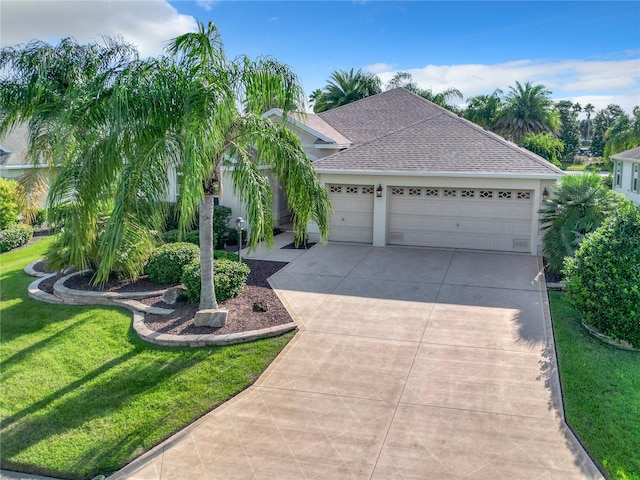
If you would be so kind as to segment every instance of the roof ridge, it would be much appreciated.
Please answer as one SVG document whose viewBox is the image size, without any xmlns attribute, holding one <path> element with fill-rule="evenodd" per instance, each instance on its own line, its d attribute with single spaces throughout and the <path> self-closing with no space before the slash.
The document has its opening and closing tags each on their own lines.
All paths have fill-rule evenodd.
<svg viewBox="0 0 640 480">
<path fill-rule="evenodd" d="M 396 90 L 402 89 L 410 93 L 406 88 L 402 87 L 396 87 L 389 90 L 385 90 L 378 93 L 361 98 L 352 102 L 347 103 L 318 113 L 313 113 L 321 117 L 324 113 L 334 112 L 345 107 L 351 106 L 362 102 L 373 97 L 387 94 Z"/>
</svg>

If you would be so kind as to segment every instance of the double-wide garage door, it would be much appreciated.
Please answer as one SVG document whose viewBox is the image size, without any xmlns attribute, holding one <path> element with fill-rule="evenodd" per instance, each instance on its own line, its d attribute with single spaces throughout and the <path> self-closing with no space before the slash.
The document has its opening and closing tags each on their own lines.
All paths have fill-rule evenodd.
<svg viewBox="0 0 640 480">
<path fill-rule="evenodd" d="M 525 252 L 530 251 L 530 245 L 533 211 L 533 191 L 509 189 L 428 187 L 398 187 L 387 188 L 387 244 Z M 373 243 L 373 224 L 374 186 L 350 185 L 328 185 L 329 193 L 335 213 L 330 217 L 330 241 Z"/>
<path fill-rule="evenodd" d="M 417 187 L 390 187 L 388 192 L 389 196 L 387 243 L 391 244 L 475 249 L 505 251 L 529 251 L 533 210 L 533 192 L 525 190 Z"/>
</svg>

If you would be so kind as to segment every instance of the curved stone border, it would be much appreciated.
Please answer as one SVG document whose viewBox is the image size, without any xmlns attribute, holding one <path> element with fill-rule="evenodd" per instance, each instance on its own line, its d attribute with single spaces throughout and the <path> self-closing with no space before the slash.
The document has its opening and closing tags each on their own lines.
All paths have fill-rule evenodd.
<svg viewBox="0 0 640 480">
<path fill-rule="evenodd" d="M 163 346 L 190 347 L 199 347 L 211 345 L 228 345 L 247 342 L 259 339 L 277 336 L 297 328 L 297 324 L 293 322 L 263 329 L 220 335 L 209 334 L 197 335 L 179 335 L 165 334 L 149 329 L 144 322 L 144 313 L 165 314 L 173 311 L 156 307 L 152 307 L 137 301 L 131 297 L 146 298 L 163 295 L 164 290 L 143 292 L 131 292 L 123 293 L 74 290 L 64 286 L 64 282 L 74 275 L 85 273 L 86 271 L 76 272 L 61 278 L 54 285 L 54 295 L 50 294 L 39 289 L 39 283 L 46 279 L 56 275 L 55 273 L 45 273 L 34 270 L 32 266 L 42 260 L 37 260 L 25 267 L 24 271 L 29 275 L 40 277 L 29 285 L 29 296 L 34 299 L 50 303 L 78 305 L 89 305 L 96 304 L 121 306 L 131 311 L 133 315 L 133 329 L 140 338 L 151 343 Z"/>
<path fill-rule="evenodd" d="M 255 330 L 222 335 L 205 334 L 201 335 L 175 335 L 162 333 L 149 329 L 144 322 L 144 316 L 141 312 L 133 311 L 133 328 L 141 339 L 158 345 L 167 346 L 198 347 L 212 345 L 228 345 L 242 343 L 264 338 L 275 337 L 297 328 L 296 322 L 292 322 L 278 326 Z"/>
<path fill-rule="evenodd" d="M 594 327 L 586 323 L 582 320 L 581 322 L 583 326 L 591 335 L 608 344 L 617 348 L 625 350 L 632 351 L 640 352 L 640 349 L 634 348 L 631 344 L 624 340 L 617 340 L 604 334 L 599 331 Z"/>
<path fill-rule="evenodd" d="M 547 289 L 557 291 L 563 291 L 565 290 L 565 286 L 564 282 L 548 282 L 550 283 L 546 283 Z"/>
</svg>

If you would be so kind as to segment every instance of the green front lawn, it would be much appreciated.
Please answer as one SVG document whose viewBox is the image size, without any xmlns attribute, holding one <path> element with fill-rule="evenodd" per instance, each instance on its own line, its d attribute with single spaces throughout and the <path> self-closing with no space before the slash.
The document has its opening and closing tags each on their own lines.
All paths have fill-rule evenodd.
<svg viewBox="0 0 640 480">
<path fill-rule="evenodd" d="M 0 310 L 1 332 L 0 359 L 0 466 L 7 469 L 79 479 L 90 478 L 99 473 L 112 472 L 251 384 L 289 341 L 293 334 L 234 346 L 173 349 L 158 347 L 139 340 L 131 326 L 131 313 L 115 308 L 66 306 L 45 304 L 28 298 L 27 287 L 33 279 L 21 271 L 27 263 L 42 256 L 51 240 L 46 239 L 28 247 L 0 255 Z"/>
<path fill-rule="evenodd" d="M 586 332 L 579 321 L 579 313 L 572 308 L 562 292 L 549 292 L 549 296 L 567 421 L 596 461 L 601 465 L 611 478 L 622 480 L 640 480 L 640 353 L 621 350 L 603 343 Z"/>
</svg>

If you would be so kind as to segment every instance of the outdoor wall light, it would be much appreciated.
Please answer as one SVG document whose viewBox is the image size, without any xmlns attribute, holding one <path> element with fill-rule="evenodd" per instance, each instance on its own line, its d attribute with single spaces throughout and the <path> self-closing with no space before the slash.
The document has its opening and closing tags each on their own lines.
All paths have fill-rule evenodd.
<svg viewBox="0 0 640 480">
<path fill-rule="evenodd" d="M 238 235 L 238 260 L 241 264 L 242 260 L 241 256 L 242 242 L 242 232 L 244 224 L 244 219 L 241 217 L 237 217 L 236 220 L 237 227 L 236 228 Z"/>
<path fill-rule="evenodd" d="M 381 198 L 383 193 L 383 189 L 381 185 L 380 183 L 376 189 L 376 197 Z"/>
<path fill-rule="evenodd" d="M 543 200 L 547 200 L 549 198 L 550 194 L 547 188 L 545 187 L 542 192 L 542 198 Z"/>
</svg>

